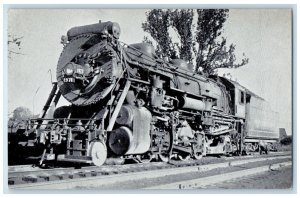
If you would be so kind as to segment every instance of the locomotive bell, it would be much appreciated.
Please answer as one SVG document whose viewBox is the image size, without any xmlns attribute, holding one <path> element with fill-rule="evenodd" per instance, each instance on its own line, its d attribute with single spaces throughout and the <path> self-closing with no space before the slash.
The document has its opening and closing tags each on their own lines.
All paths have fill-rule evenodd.
<svg viewBox="0 0 300 198">
<path fill-rule="evenodd" d="M 153 57 L 155 57 L 155 51 L 154 47 L 150 44 L 146 43 L 133 43 L 135 44 L 130 44 L 130 47 L 134 47 L 133 48 L 138 50 L 144 53 L 148 56 Z"/>
<path fill-rule="evenodd" d="M 185 60 L 181 59 L 174 59 L 170 61 L 170 63 L 176 66 L 181 68 L 182 69 L 189 71 L 193 71 L 193 65 L 186 62 Z"/>
</svg>

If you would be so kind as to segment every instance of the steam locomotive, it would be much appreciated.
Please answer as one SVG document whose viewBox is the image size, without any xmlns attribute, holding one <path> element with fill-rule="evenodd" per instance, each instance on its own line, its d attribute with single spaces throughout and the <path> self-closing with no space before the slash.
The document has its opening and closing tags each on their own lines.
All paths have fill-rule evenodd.
<svg viewBox="0 0 300 198">
<path fill-rule="evenodd" d="M 207 155 L 234 155 L 258 150 L 260 141 L 270 145 L 279 138 L 279 133 L 276 129 L 276 114 L 269 107 L 266 101 L 238 83 L 219 76 L 207 76 L 193 72 L 193 66 L 180 59 L 171 59 L 159 57 L 151 44 L 141 43 L 128 45 L 119 41 L 121 29 L 117 22 L 99 22 L 99 23 L 71 28 L 62 38 L 63 50 L 58 61 L 56 74 L 57 82 L 53 83 L 53 87 L 40 118 L 29 120 L 21 133 L 26 134 L 26 146 L 36 148 L 42 148 L 40 159 L 40 164 L 46 163 L 50 161 L 58 161 L 95 164 L 100 167 L 109 158 L 133 159 L 139 162 L 150 161 L 154 159 L 166 162 L 171 159 L 185 160 L 190 158 L 199 159 Z M 55 107 L 62 96 L 70 102 L 70 106 Z"/>
</svg>

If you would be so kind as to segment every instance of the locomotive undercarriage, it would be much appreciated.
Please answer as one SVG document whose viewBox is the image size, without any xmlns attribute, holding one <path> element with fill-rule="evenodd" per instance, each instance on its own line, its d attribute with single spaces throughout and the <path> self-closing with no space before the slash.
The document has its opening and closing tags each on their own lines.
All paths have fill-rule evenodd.
<svg viewBox="0 0 300 198">
<path fill-rule="evenodd" d="M 106 158 L 115 158 L 132 159 L 138 162 L 147 162 L 153 160 L 161 160 L 166 162 L 171 159 L 182 160 L 186 160 L 191 158 L 200 159 L 204 156 L 212 154 L 236 154 L 239 148 L 238 136 L 235 127 L 235 120 L 227 116 L 223 116 L 215 111 L 209 112 L 202 112 L 194 110 L 188 110 L 176 109 L 177 99 L 174 97 L 166 95 L 163 96 L 162 106 L 151 109 L 151 105 L 145 102 L 151 88 L 134 82 L 129 84 L 128 81 L 122 80 L 119 86 L 115 86 L 120 89 L 114 91 L 114 97 L 108 99 L 107 104 L 96 111 L 88 113 L 91 117 L 80 118 L 78 115 L 73 117 L 74 112 L 65 112 L 61 115 L 57 114 L 55 119 L 45 119 L 30 120 L 31 131 L 37 135 L 36 144 L 44 144 L 44 149 L 39 163 L 41 165 L 48 161 L 64 161 L 80 163 L 87 163 L 99 165 L 103 164 Z M 149 130 L 144 130 L 142 139 L 135 138 L 149 124 Z M 135 124 L 139 122 L 143 122 L 145 115 L 147 118 L 143 125 L 136 128 Z M 149 135 L 149 142 L 144 140 Z M 115 124 L 111 124 L 112 120 L 115 120 Z M 138 112 L 137 120 L 134 118 Z M 128 112 L 134 112 L 130 116 Z M 121 115 L 121 113 L 125 113 L 125 117 Z M 124 93 L 127 93 L 125 98 Z"/>
<path fill-rule="evenodd" d="M 36 144 L 43 144 L 44 148 L 39 163 L 41 165 L 48 161 L 58 161 L 95 164 L 99 166 L 103 164 L 107 158 L 115 158 L 132 159 L 138 162 L 150 161 L 154 159 L 167 162 L 171 159 L 186 160 L 191 158 L 200 159 L 204 156 L 214 154 L 225 154 L 229 155 L 238 153 L 240 146 L 239 138 L 237 130 L 237 120 L 212 107 L 213 99 L 197 100 L 185 94 L 168 91 L 166 80 L 155 74 L 149 75 L 149 79 L 140 79 L 132 74 L 126 72 L 126 67 L 123 72 L 127 78 L 115 79 L 110 82 L 115 84 L 109 96 L 101 100 L 101 102 L 88 107 L 77 108 L 73 106 L 62 113 L 55 111 L 55 119 L 44 119 L 50 106 L 54 107 L 58 102 L 60 94 L 54 84 L 55 94 L 51 93 L 44 109 L 43 118 L 36 120 L 31 120 L 30 129 L 36 136 Z"/>
</svg>

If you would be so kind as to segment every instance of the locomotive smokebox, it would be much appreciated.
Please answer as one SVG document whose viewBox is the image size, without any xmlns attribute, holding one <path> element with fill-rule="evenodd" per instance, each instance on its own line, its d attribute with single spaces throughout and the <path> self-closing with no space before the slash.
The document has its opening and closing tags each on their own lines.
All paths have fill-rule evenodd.
<svg viewBox="0 0 300 198">
<path fill-rule="evenodd" d="M 65 46 L 58 61 L 56 74 L 59 88 L 62 95 L 71 103 L 78 106 L 85 106 L 97 103 L 108 95 L 114 86 L 116 79 L 121 78 L 121 74 L 123 69 L 120 63 L 120 57 L 117 55 L 113 45 L 107 42 L 107 37 L 113 38 L 118 38 L 120 34 L 120 26 L 116 23 L 106 22 L 102 23 L 82 26 L 72 28 L 67 32 L 69 41 Z"/>
</svg>

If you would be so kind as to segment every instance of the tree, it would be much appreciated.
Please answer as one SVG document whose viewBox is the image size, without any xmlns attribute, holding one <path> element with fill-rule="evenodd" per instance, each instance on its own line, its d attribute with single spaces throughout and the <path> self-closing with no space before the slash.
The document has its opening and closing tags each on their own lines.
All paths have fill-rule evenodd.
<svg viewBox="0 0 300 198">
<path fill-rule="evenodd" d="M 196 30 L 194 30 L 195 26 L 193 22 L 195 11 L 190 9 L 183 9 L 167 10 L 155 9 L 145 14 L 147 15 L 146 21 L 142 25 L 143 30 L 151 35 L 151 36 L 157 43 L 157 47 L 160 48 L 163 56 L 168 56 L 172 58 L 177 56 L 191 63 L 194 61 L 196 66 L 195 68 L 195 72 L 200 72 L 200 68 L 202 68 L 204 73 L 208 74 L 208 75 L 216 73 L 216 69 L 221 68 L 236 68 L 244 65 L 248 63 L 248 58 L 243 58 L 240 63 L 236 63 L 235 49 L 235 45 L 231 43 L 228 47 L 226 38 L 222 37 L 223 29 L 224 24 L 228 17 L 229 9 L 200 9 L 196 11 L 197 17 L 197 25 Z M 169 33 L 170 27 L 174 29 L 181 43 L 173 43 Z"/>
<path fill-rule="evenodd" d="M 142 23 L 142 27 L 146 32 L 150 33 L 151 37 L 158 43 L 157 48 L 157 52 L 163 55 L 164 56 L 166 56 L 173 57 L 175 52 L 172 46 L 172 40 L 169 34 L 168 28 L 170 27 L 170 15 L 168 10 L 157 9 L 153 9 L 147 16 L 147 21 L 148 22 Z M 144 39 L 150 43 L 147 37 Z"/>
<path fill-rule="evenodd" d="M 33 114 L 32 113 L 28 108 L 24 107 L 18 107 L 13 111 L 13 115 L 12 119 L 15 120 L 25 120 L 31 118 L 32 118 Z"/>
<path fill-rule="evenodd" d="M 241 63 L 236 63 L 235 49 L 235 45 L 231 44 L 227 48 L 226 42 L 226 38 L 222 37 L 220 41 L 218 39 L 221 35 L 223 31 L 223 27 L 225 22 L 228 17 L 229 9 L 207 9 L 209 10 L 202 9 L 197 10 L 198 18 L 197 25 L 196 40 L 198 44 L 198 49 L 196 52 L 196 71 L 199 71 L 199 68 L 202 67 L 204 73 L 210 74 L 214 74 L 216 68 L 236 68 L 244 65 L 248 63 L 248 59 L 244 58 Z"/>
<path fill-rule="evenodd" d="M 172 23 L 171 23 L 174 29 L 177 33 L 180 39 L 180 41 L 181 45 L 177 44 L 174 44 L 177 46 L 180 56 L 180 58 L 192 63 L 193 58 L 192 55 L 193 40 L 192 29 L 193 15 L 193 10 L 191 9 L 186 9 L 188 10 L 183 9 L 179 10 L 176 9 L 175 11 L 171 12 L 170 11 L 170 15 Z"/>
<path fill-rule="evenodd" d="M 290 136 L 286 136 L 288 137 L 284 137 L 284 138 L 280 140 L 280 143 L 283 145 L 288 145 L 292 144 L 292 137 Z"/>
</svg>

